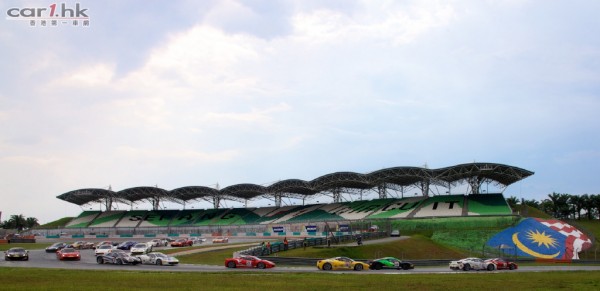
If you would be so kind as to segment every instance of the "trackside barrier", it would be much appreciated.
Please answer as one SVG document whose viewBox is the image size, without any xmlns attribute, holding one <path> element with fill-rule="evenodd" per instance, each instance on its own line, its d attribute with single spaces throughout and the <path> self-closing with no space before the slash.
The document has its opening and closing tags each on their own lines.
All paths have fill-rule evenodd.
<svg viewBox="0 0 600 291">
<path fill-rule="evenodd" d="M 356 241 L 357 236 L 348 234 L 350 235 L 335 236 L 335 238 L 327 237 L 307 237 L 303 239 L 288 240 L 288 250 L 299 248 L 308 247 L 320 246 L 327 245 L 328 242 L 336 241 L 339 243 L 346 243 Z M 271 242 L 271 248 L 267 250 L 266 245 L 261 244 L 236 253 L 242 255 L 264 256 L 279 252 L 284 251 L 284 245 L 281 241 Z M 363 240 L 365 240 L 383 237 L 387 237 L 389 235 L 385 232 L 369 232 L 360 234 Z"/>
<path fill-rule="evenodd" d="M 144 237 L 156 237 L 156 234 L 144 234 Z"/>
</svg>

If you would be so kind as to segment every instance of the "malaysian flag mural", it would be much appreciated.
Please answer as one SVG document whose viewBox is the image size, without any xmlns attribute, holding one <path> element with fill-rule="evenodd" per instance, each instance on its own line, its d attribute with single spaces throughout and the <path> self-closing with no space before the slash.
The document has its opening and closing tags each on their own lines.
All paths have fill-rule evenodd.
<svg viewBox="0 0 600 291">
<path fill-rule="evenodd" d="M 591 240 L 583 233 L 574 227 L 566 223 L 559 220 L 548 220 L 536 218 L 528 218 L 523 220 L 517 225 L 507 229 L 497 234 L 487 242 L 488 246 L 496 248 L 514 247 L 516 255 L 530 257 L 548 259 L 579 259 L 578 253 L 593 246 Z"/>
</svg>

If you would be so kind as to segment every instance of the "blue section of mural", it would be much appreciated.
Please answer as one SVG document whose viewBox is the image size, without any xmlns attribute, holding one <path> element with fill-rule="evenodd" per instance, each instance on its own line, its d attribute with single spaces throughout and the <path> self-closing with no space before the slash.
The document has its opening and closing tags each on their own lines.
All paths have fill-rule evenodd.
<svg viewBox="0 0 600 291">
<path fill-rule="evenodd" d="M 497 234 L 488 241 L 488 246 L 499 248 L 510 248 L 514 250 L 518 256 L 552 259 L 560 259 L 564 257 L 566 248 L 565 243 L 566 237 L 560 233 L 532 218 L 527 218 L 514 227 L 509 228 Z"/>
<path fill-rule="evenodd" d="M 590 239 L 580 231 L 568 224 L 558 220 L 547 220 L 536 218 L 526 218 L 514 227 L 509 228 L 497 234 L 487 242 L 488 246 L 500 249 L 504 251 L 510 248 L 511 254 L 520 256 L 548 259 L 579 259 L 578 253 L 591 247 L 592 243 Z"/>
</svg>

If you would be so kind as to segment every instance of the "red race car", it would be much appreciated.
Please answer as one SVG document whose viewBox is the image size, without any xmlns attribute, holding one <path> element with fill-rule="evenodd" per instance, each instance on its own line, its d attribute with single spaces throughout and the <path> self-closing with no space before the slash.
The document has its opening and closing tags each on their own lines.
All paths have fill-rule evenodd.
<svg viewBox="0 0 600 291">
<path fill-rule="evenodd" d="M 497 270 L 506 269 L 513 270 L 518 268 L 518 266 L 516 263 L 506 260 L 502 258 L 492 258 L 494 259 L 490 259 L 486 260 L 486 262 L 490 262 L 495 265 L 495 269 Z"/>
<path fill-rule="evenodd" d="M 240 267 L 249 268 L 257 268 L 262 269 L 275 267 L 275 263 L 253 256 L 241 256 L 234 258 L 229 258 L 225 260 L 225 266 L 228 268 L 236 268 Z"/>
<path fill-rule="evenodd" d="M 170 243 L 171 247 L 180 247 L 191 246 L 193 245 L 193 241 L 190 239 L 184 238 L 180 238 Z"/>
<path fill-rule="evenodd" d="M 77 250 L 73 248 L 64 248 L 60 250 L 56 251 L 57 259 L 62 260 L 79 260 L 81 259 L 80 252 Z"/>
</svg>

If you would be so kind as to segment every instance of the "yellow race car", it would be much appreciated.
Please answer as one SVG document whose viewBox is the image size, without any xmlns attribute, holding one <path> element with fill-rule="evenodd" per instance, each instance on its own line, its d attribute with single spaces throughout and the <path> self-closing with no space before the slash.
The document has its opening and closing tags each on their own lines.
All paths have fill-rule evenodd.
<svg viewBox="0 0 600 291">
<path fill-rule="evenodd" d="M 369 269 L 369 265 L 365 263 L 361 262 L 345 257 L 336 257 L 317 261 L 317 265 L 318 269 L 323 270 L 351 270 L 360 271 L 365 269 Z"/>
</svg>

